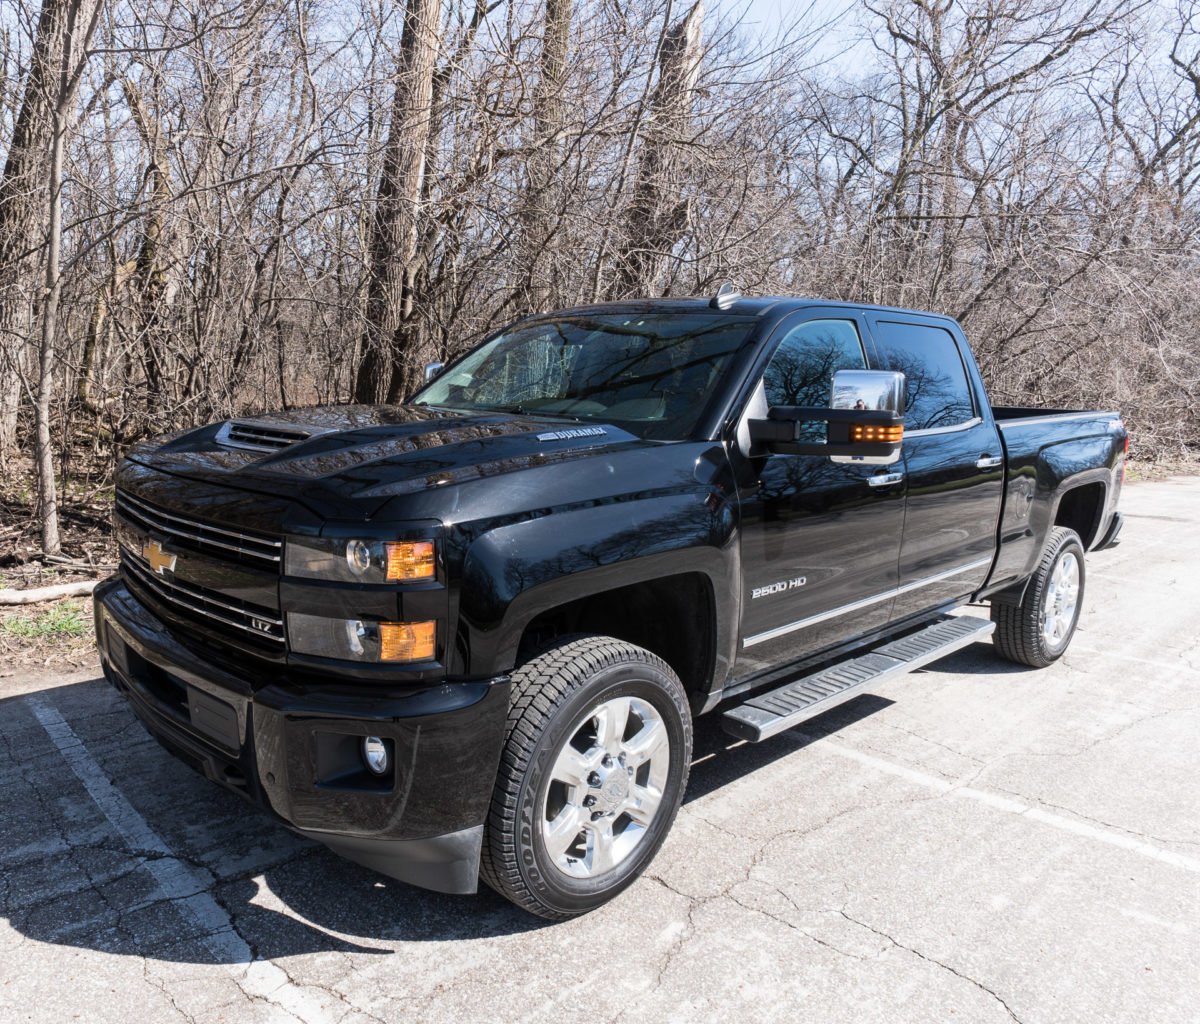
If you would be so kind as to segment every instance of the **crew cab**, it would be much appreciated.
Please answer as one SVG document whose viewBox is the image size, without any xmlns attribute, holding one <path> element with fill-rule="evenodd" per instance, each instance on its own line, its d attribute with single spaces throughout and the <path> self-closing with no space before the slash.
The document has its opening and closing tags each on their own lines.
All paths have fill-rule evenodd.
<svg viewBox="0 0 1200 1024">
<path fill-rule="evenodd" d="M 529 317 L 506 327 L 446 368 L 431 364 L 428 383 L 404 405 L 306 408 L 221 421 L 131 449 L 116 474 L 115 521 L 120 571 L 96 590 L 96 634 L 105 673 L 149 730 L 171 752 L 304 835 L 392 877 L 445 892 L 474 892 L 479 878 L 530 912 L 558 920 L 598 907 L 633 882 L 654 856 L 672 823 L 688 780 L 694 716 L 715 713 L 734 736 L 761 742 L 887 679 L 990 636 L 998 655 L 1034 667 L 1048 666 L 1065 652 L 1078 622 L 1085 580 L 1084 553 L 1115 542 L 1128 436 L 1117 412 L 992 408 L 964 333 L 952 318 L 909 310 L 788 298 L 743 298 L 724 288 L 713 298 L 604 304 Z M 989 601 L 988 618 L 962 610 Z"/>
</svg>

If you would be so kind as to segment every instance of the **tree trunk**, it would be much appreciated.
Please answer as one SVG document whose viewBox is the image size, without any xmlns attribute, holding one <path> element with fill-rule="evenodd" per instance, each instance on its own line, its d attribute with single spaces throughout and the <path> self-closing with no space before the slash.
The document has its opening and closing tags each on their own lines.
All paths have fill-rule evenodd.
<svg viewBox="0 0 1200 1024">
<path fill-rule="evenodd" d="M 546 0 L 539 80 L 535 90 L 533 104 L 534 137 L 527 165 L 527 191 L 521 214 L 526 268 L 522 312 L 545 309 L 551 303 L 555 290 L 548 276 L 552 272 L 553 258 L 547 259 L 554 231 L 556 199 L 555 179 L 561 157 L 566 106 L 564 91 L 572 13 L 572 0 Z"/>
<path fill-rule="evenodd" d="M 686 135 L 691 114 L 702 53 L 703 5 L 698 0 L 684 17 L 667 31 L 659 56 L 659 81 L 651 102 L 651 111 L 632 202 L 626 220 L 625 243 L 611 297 L 658 294 L 672 249 L 686 230 L 688 214 L 687 202 L 680 194 L 682 182 L 680 171 L 679 143 Z"/>
<path fill-rule="evenodd" d="M 0 466 L 7 466 L 7 459 L 16 442 L 16 428 L 21 402 L 21 380 L 27 369 L 27 347 L 19 337 L 13 337 L 10 343 L 0 343 L 0 375 Z M 9 284 L 15 286 L 16 282 L 10 279 Z M 4 289 L 4 285 L 0 284 L 0 289 Z"/>
<path fill-rule="evenodd" d="M 164 381 L 168 371 L 167 359 L 170 349 L 165 329 L 164 300 L 168 292 L 169 255 L 162 252 L 168 210 L 172 196 L 166 141 L 160 126 L 152 120 L 136 84 L 130 77 L 122 79 L 122 89 L 136 125 L 149 154 L 148 176 L 151 189 L 132 286 L 136 298 L 137 324 L 148 382 L 147 397 L 151 410 L 163 402 Z"/>
<path fill-rule="evenodd" d="M 66 125 L 65 111 L 61 103 L 56 110 L 49 172 L 50 204 L 45 275 L 45 299 L 43 308 L 39 349 L 38 380 L 34 406 L 35 422 L 35 466 L 38 484 L 38 501 L 43 555 L 56 555 L 62 549 L 59 535 L 56 485 L 50 424 L 50 409 L 53 393 L 54 349 L 59 301 L 61 294 L 60 256 L 62 227 L 62 168 Z"/>
<path fill-rule="evenodd" d="M 112 332 L 111 307 L 137 268 L 137 261 L 128 261 L 113 268 L 111 279 L 100 288 L 95 299 L 84 342 L 84 347 L 76 383 L 76 401 L 81 408 L 92 416 L 98 418 L 103 410 L 93 394 L 94 379 L 97 363 L 103 364 L 106 358 Z"/>
<path fill-rule="evenodd" d="M 433 81 L 440 38 L 440 5 L 432 0 L 407 0 L 392 112 L 370 234 L 366 326 L 354 390 L 356 402 L 380 403 L 402 391 L 411 372 L 414 296 L 420 223 L 419 208 L 426 165 L 426 145 L 429 134 Z"/>
<path fill-rule="evenodd" d="M 28 334 L 36 240 L 45 226 L 46 254 L 42 318 L 36 367 L 34 462 L 37 477 L 43 553 L 56 555 L 60 549 L 56 486 L 50 424 L 58 305 L 61 292 L 60 259 L 62 227 L 62 172 L 66 135 L 86 56 L 86 48 L 100 14 L 100 0 L 46 0 L 41 12 L 29 76 L 0 191 L 0 265 L 9 283 L 0 302 L 0 336 L 19 344 Z"/>
<path fill-rule="evenodd" d="M 39 17 L 29 73 L 0 182 L 0 367 L 6 376 L 0 386 L 0 451 L 13 445 L 20 399 L 19 373 L 28 368 L 38 271 L 49 193 L 46 169 L 54 131 L 54 113 L 60 98 L 61 74 L 77 24 L 93 28 L 100 0 L 44 0 Z"/>
</svg>

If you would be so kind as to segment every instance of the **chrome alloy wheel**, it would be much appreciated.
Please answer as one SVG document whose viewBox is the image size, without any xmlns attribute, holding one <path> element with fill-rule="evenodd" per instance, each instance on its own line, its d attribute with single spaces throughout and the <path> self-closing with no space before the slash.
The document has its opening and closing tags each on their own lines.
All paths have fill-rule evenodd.
<svg viewBox="0 0 1200 1024">
<path fill-rule="evenodd" d="M 1045 591 L 1043 603 L 1042 632 L 1047 643 L 1056 646 L 1067 637 L 1073 625 L 1080 588 L 1080 576 L 1078 560 L 1075 554 L 1067 551 L 1058 562 L 1053 571 Z"/>
<path fill-rule="evenodd" d="M 670 769 L 670 739 L 662 715 L 644 698 L 615 696 L 590 710 L 570 731 L 551 770 L 542 816 L 542 836 L 547 854 L 559 870 L 572 877 L 589 878 L 611 870 L 627 858 L 643 839 L 659 810 Z"/>
</svg>

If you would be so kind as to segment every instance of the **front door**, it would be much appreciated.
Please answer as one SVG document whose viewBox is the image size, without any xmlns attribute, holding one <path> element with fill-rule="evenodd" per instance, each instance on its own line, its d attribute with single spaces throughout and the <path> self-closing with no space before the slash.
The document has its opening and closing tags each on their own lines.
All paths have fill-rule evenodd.
<svg viewBox="0 0 1200 1024">
<path fill-rule="evenodd" d="M 829 457 L 766 454 L 750 458 L 740 490 L 743 597 L 742 629 L 736 674 L 741 677 L 800 658 L 885 625 L 891 613 L 903 519 L 905 488 L 899 464 L 890 467 L 833 463 Z M 750 409 L 757 403 L 759 416 L 771 405 L 830 406 L 832 375 L 838 369 L 865 369 L 864 318 L 839 309 L 826 312 L 807 309 L 803 322 L 786 322 Z M 815 440 L 823 440 L 824 428 L 818 425 Z"/>
</svg>

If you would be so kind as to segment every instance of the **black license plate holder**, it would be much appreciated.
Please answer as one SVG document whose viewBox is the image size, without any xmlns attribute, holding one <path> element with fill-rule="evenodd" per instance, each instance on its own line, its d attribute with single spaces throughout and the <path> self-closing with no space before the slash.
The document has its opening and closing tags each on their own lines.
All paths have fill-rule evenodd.
<svg viewBox="0 0 1200 1024">
<path fill-rule="evenodd" d="M 189 684 L 187 688 L 187 699 L 190 724 L 197 731 L 217 743 L 226 750 L 235 754 L 240 750 L 240 733 L 237 713 L 234 707 Z"/>
</svg>

